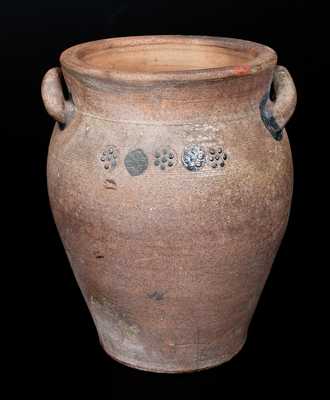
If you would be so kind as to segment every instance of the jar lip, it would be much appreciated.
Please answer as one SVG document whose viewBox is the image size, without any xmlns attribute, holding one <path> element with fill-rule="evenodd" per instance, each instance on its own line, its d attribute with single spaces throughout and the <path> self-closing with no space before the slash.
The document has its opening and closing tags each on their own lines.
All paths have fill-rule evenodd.
<svg viewBox="0 0 330 400">
<path fill-rule="evenodd" d="M 183 82 L 207 80 L 217 80 L 232 77 L 254 75 L 268 68 L 273 68 L 277 62 L 276 52 L 268 46 L 250 41 L 232 38 L 206 36 L 180 35 L 154 35 L 152 36 L 135 36 L 117 37 L 82 43 L 69 48 L 61 54 L 60 61 L 63 69 L 75 75 L 102 80 L 118 81 L 123 83 L 138 84 L 146 84 L 156 82 Z M 246 57 L 246 61 L 225 66 L 206 68 L 187 69 L 164 71 L 155 71 L 125 70 L 115 67 L 105 68 L 87 61 L 86 58 L 108 50 L 119 49 L 127 54 L 130 48 L 134 48 L 153 45 L 180 45 L 185 47 L 194 46 L 202 47 L 207 46 L 233 52 Z"/>
</svg>

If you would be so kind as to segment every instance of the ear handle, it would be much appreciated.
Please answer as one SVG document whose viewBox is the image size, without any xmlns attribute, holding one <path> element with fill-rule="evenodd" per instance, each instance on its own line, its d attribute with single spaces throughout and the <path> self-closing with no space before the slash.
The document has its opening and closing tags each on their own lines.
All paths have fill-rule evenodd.
<svg viewBox="0 0 330 400">
<path fill-rule="evenodd" d="M 64 97 L 62 86 L 62 72 L 60 68 L 54 67 L 47 71 L 42 81 L 41 90 L 42 98 L 46 109 L 49 115 L 53 117 L 57 122 L 64 125 L 68 123 L 71 118 L 74 111 L 74 105 L 71 99 L 67 100 Z"/>
<path fill-rule="evenodd" d="M 274 102 L 270 101 L 268 92 L 263 97 L 260 104 L 260 110 L 261 118 L 267 128 L 276 140 L 281 140 L 283 135 L 283 129 L 295 110 L 297 99 L 296 89 L 294 83 L 290 74 L 286 68 L 282 66 L 276 66 L 274 72 L 273 81 L 276 98 Z"/>
</svg>

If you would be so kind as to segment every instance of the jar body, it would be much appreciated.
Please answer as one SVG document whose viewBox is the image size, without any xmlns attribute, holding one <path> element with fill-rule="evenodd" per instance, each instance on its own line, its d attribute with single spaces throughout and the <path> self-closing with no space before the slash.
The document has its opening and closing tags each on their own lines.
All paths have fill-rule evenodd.
<svg viewBox="0 0 330 400">
<path fill-rule="evenodd" d="M 158 372 L 185 372 L 209 368 L 227 361 L 240 350 L 246 339 L 248 327 L 287 225 L 293 188 L 293 172 L 289 141 L 284 128 L 295 107 L 296 96 L 293 82 L 285 68 L 276 66 L 276 54 L 265 46 L 233 39 L 200 37 L 156 36 L 155 37 L 117 38 L 75 46 L 61 55 L 62 71 L 71 96 L 67 101 L 63 97 L 59 69 L 51 69 L 45 76 L 42 87 L 43 99 L 48 112 L 57 120 L 49 147 L 47 172 L 49 197 L 55 221 L 72 268 L 95 323 L 101 343 L 108 354 L 123 363 L 140 369 Z M 273 103 L 269 99 L 269 90 L 272 80 L 277 97 Z"/>
<path fill-rule="evenodd" d="M 102 343 L 106 351 L 116 359 L 142 369 L 173 372 L 203 369 L 223 362 L 232 357 L 243 346 L 249 323 L 287 225 L 292 189 L 292 167 L 289 143 L 286 134 L 281 142 L 274 140 L 262 124 L 257 113 L 253 112 L 243 119 L 214 123 L 201 120 L 199 124 L 165 125 L 112 122 L 77 113 L 70 125 L 63 132 L 56 125 L 51 142 L 48 160 L 48 180 L 50 201 L 57 226 L 76 277 L 95 322 Z M 199 171 L 192 171 L 185 167 L 182 159 L 185 149 L 191 145 L 199 145 L 207 151 L 210 159 L 209 149 L 222 152 L 217 167 L 207 161 Z M 147 166 L 142 174 L 132 175 L 128 169 L 127 156 L 140 149 L 146 157 Z M 163 150 L 167 151 L 167 161 L 156 166 L 159 152 L 163 159 Z M 117 154 L 115 167 L 108 158 L 111 149 Z M 169 167 L 170 154 L 174 154 L 173 165 Z"/>
</svg>

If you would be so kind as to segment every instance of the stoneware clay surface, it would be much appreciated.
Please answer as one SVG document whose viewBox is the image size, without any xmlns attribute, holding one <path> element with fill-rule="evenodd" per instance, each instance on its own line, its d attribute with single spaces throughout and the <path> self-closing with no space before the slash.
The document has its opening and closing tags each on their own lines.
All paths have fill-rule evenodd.
<svg viewBox="0 0 330 400">
<path fill-rule="evenodd" d="M 97 329 L 102 346 L 110 356 L 127 365 L 140 369 L 159 372 L 188 372 L 212 367 L 228 361 L 241 349 L 246 339 L 249 324 L 287 225 L 293 186 L 291 153 L 285 125 L 294 111 L 296 100 L 295 87 L 287 70 L 277 65 L 276 53 L 268 47 L 255 43 L 236 39 L 190 36 L 143 36 L 106 39 L 77 45 L 63 52 L 60 59 L 61 67 L 47 71 L 42 83 L 42 96 L 47 111 L 56 121 L 49 148 L 48 165 L 48 189 L 52 211 L 66 252 Z M 273 82 L 274 97 L 268 96 Z"/>
</svg>

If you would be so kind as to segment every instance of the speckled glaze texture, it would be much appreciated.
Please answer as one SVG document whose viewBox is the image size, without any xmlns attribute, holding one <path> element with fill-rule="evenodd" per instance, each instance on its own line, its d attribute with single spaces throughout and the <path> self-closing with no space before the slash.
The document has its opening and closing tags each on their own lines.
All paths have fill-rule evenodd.
<svg viewBox="0 0 330 400">
<path fill-rule="evenodd" d="M 42 95 L 48 112 L 57 120 L 50 143 L 48 161 L 48 185 L 51 208 L 66 252 L 97 329 L 102 345 L 107 353 L 122 363 L 140 369 L 159 372 L 187 372 L 213 367 L 229 360 L 241 349 L 246 339 L 249 324 L 287 225 L 293 186 L 291 152 L 284 126 L 294 110 L 296 100 L 294 86 L 286 68 L 276 66 L 276 53 L 267 47 L 242 40 L 189 36 L 149 36 L 108 39 L 76 46 L 65 51 L 61 57 L 61 69 L 52 69 L 44 76 Z M 154 44 L 158 49 L 178 46 L 190 48 L 207 46 L 211 59 L 213 48 L 224 48 L 226 52 L 250 54 L 246 62 L 209 68 L 173 69 L 152 71 L 103 65 L 94 54 L 106 54 L 109 48 L 124 48 L 126 53 L 142 47 L 141 53 L 152 51 Z M 61 87 L 61 70 L 71 95 L 64 100 Z M 267 98 L 273 79 L 276 95 L 274 103 Z M 274 126 L 281 131 L 281 138 L 271 133 Z"/>
</svg>

